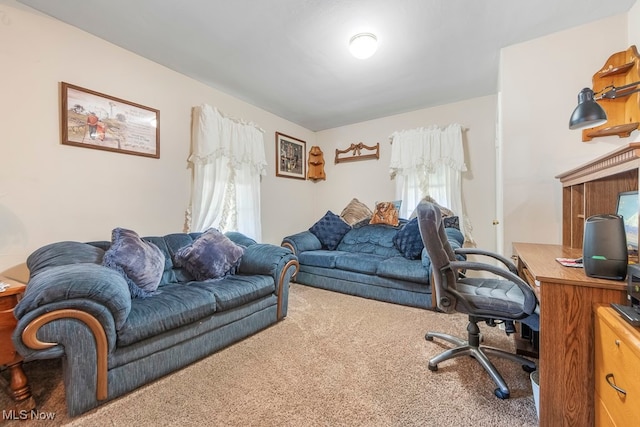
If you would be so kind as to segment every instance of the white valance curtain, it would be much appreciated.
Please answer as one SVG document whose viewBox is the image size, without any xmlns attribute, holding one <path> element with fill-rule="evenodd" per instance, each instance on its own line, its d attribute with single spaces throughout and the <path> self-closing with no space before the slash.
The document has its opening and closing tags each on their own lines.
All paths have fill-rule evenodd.
<svg viewBox="0 0 640 427">
<path fill-rule="evenodd" d="M 264 145 L 263 131 L 253 124 L 223 116 L 218 110 L 208 105 L 204 104 L 193 108 L 192 113 L 192 153 L 188 160 L 193 170 L 191 202 L 187 212 L 187 227 L 189 231 L 204 231 L 212 226 L 223 232 L 230 231 L 238 231 L 258 241 L 261 241 L 260 198 L 260 177 L 266 174 L 266 159 Z"/>
<path fill-rule="evenodd" d="M 452 124 L 444 128 L 435 126 L 395 132 L 391 135 L 392 145 L 390 168 L 391 177 L 396 180 L 396 198 L 401 199 L 402 203 L 400 215 L 407 218 L 421 200 L 429 195 L 441 205 L 449 208 L 459 217 L 461 229 L 467 241 L 473 242 L 471 235 L 471 226 L 465 214 L 462 199 L 462 172 L 467 170 L 464 160 L 464 153 L 462 139 L 462 127 L 458 124 Z"/>
</svg>

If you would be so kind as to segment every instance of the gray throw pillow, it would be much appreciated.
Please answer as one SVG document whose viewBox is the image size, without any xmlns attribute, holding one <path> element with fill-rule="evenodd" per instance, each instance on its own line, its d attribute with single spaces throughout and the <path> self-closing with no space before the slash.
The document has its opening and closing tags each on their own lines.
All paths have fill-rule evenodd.
<svg viewBox="0 0 640 427">
<path fill-rule="evenodd" d="M 236 244 L 218 230 L 211 228 L 198 237 L 193 243 L 178 250 L 174 255 L 174 266 L 183 268 L 197 280 L 218 279 L 232 273 L 234 269 L 238 266 L 244 253 L 244 248 Z"/>
<path fill-rule="evenodd" d="M 122 274 L 126 280 L 133 298 L 146 298 L 156 293 L 164 271 L 165 259 L 164 255 L 160 249 L 152 243 L 142 240 L 135 231 L 115 227 L 112 231 L 112 243 L 109 249 L 104 254 L 102 265 L 114 269 Z"/>
</svg>

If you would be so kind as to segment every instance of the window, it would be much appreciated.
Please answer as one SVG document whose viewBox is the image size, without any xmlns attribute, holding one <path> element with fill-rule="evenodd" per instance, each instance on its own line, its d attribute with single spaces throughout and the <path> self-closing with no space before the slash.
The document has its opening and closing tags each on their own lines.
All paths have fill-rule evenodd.
<svg viewBox="0 0 640 427">
<path fill-rule="evenodd" d="M 188 160 L 193 170 L 191 202 L 187 212 L 187 226 L 190 231 L 203 231 L 212 227 L 217 228 L 220 232 L 238 231 L 258 241 L 261 239 L 260 202 L 260 177 L 266 174 L 266 161 L 262 130 L 253 125 L 225 117 L 217 110 L 207 105 L 193 108 L 192 133 L 192 153 Z"/>
<path fill-rule="evenodd" d="M 438 127 L 422 128 L 392 133 L 392 150 L 390 166 L 391 175 L 396 181 L 396 198 L 403 200 L 400 215 L 407 218 L 424 197 L 430 196 L 440 204 L 452 210 L 460 219 L 461 230 L 468 241 L 473 242 L 470 233 L 471 228 L 464 212 L 462 201 L 462 186 L 461 173 L 466 170 L 462 140 L 462 126 L 454 124 L 442 129 Z"/>
</svg>

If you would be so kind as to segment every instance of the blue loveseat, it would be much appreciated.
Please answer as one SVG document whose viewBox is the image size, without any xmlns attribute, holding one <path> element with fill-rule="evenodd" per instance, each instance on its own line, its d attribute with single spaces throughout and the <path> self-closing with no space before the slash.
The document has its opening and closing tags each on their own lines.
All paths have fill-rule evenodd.
<svg viewBox="0 0 640 427">
<path fill-rule="evenodd" d="M 432 308 L 431 287 L 429 283 L 430 271 L 430 261 L 421 239 L 416 219 L 410 220 L 400 219 L 398 226 L 382 224 L 370 224 L 368 220 L 352 226 L 341 225 L 338 219 L 334 219 L 332 224 L 323 230 L 314 228 L 285 237 L 280 245 L 288 248 L 298 257 L 299 269 L 293 280 L 297 283 L 382 301 L 423 308 Z M 445 230 L 454 249 L 462 247 L 465 238 L 458 229 L 452 227 Z M 331 214 L 329 211 L 323 220 Z"/>
<path fill-rule="evenodd" d="M 30 279 L 23 298 L 14 310 L 18 323 L 12 338 L 16 348 L 26 361 L 62 357 L 67 409 L 71 416 L 77 415 L 191 363 L 263 329 L 285 317 L 287 313 L 289 282 L 297 267 L 296 257 L 288 250 L 278 246 L 258 243 L 239 233 L 226 233 L 227 238 L 244 249 L 234 271 L 216 280 L 196 280 L 187 268 L 175 266 L 175 255 L 182 248 L 193 246 L 201 233 L 178 233 L 159 237 L 141 238 L 159 248 L 165 258 L 158 289 L 145 297 L 135 297 L 121 271 L 103 265 L 112 242 L 59 242 L 44 246 L 29 256 Z"/>
</svg>

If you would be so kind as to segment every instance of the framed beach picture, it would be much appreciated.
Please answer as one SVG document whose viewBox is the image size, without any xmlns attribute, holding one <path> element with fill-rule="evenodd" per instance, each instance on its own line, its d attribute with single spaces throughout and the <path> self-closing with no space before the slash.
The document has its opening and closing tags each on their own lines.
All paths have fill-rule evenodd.
<svg viewBox="0 0 640 427">
<path fill-rule="evenodd" d="M 277 132 L 276 133 L 276 176 L 300 179 L 306 180 L 306 142 L 296 138 Z"/>
<path fill-rule="evenodd" d="M 154 109 L 67 83 L 61 81 L 61 140 L 62 144 L 130 154 L 154 158 L 160 158 L 159 131 L 159 111 Z"/>
</svg>

